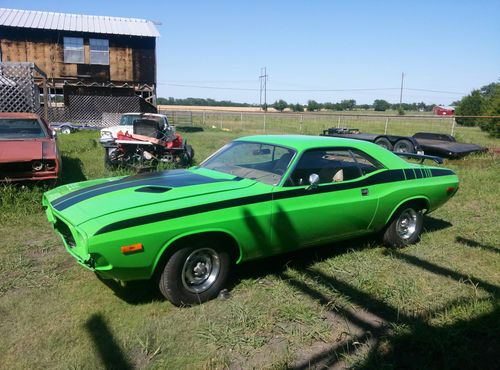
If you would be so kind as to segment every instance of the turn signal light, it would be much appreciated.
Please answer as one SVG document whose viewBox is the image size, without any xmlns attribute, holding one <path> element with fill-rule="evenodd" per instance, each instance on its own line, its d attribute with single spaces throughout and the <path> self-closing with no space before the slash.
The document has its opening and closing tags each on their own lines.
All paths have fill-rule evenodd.
<svg viewBox="0 0 500 370">
<path fill-rule="evenodd" d="M 121 252 L 124 254 L 133 253 L 143 251 L 143 245 L 139 243 L 135 244 L 134 244 L 126 246 L 122 246 L 121 248 Z"/>
</svg>

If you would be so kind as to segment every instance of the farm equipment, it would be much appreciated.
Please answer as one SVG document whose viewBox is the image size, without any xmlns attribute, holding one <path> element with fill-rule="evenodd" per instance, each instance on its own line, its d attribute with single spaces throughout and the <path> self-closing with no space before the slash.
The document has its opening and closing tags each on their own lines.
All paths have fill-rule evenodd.
<svg viewBox="0 0 500 370">
<path fill-rule="evenodd" d="M 156 120 L 148 119 L 136 119 L 133 124 L 133 132 L 125 131 L 118 131 L 116 139 L 102 143 L 105 150 L 105 164 L 109 167 L 132 167 L 138 170 L 153 167 L 160 163 L 174 163 L 184 165 L 189 165 L 193 159 L 194 153 L 192 148 L 183 137 L 175 132 L 172 126 L 164 127 Z"/>
<path fill-rule="evenodd" d="M 428 154 L 451 158 L 459 158 L 471 153 L 478 152 L 484 152 L 488 149 L 475 144 L 461 143 L 457 142 L 453 136 L 444 134 L 421 132 L 417 133 L 412 136 L 406 136 L 379 134 L 373 134 L 361 133 L 359 129 L 347 128 L 330 128 L 323 131 L 322 136 L 342 137 L 373 142 L 391 151 L 405 153 Z"/>
</svg>

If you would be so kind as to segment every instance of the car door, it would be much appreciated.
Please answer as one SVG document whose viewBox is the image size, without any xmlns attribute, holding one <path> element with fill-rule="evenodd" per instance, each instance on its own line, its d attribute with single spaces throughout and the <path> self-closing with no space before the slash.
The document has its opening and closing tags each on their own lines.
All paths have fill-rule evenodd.
<svg viewBox="0 0 500 370">
<path fill-rule="evenodd" d="M 273 205 L 271 225 L 271 242 L 274 247 L 279 247 L 283 249 L 292 249 L 362 234 L 367 232 L 376 211 L 379 199 L 369 191 L 371 187 L 366 179 L 372 172 L 383 169 L 382 165 L 360 151 L 348 148 L 319 148 L 304 152 L 299 159 L 283 185 L 274 189 L 273 196 Z M 319 184 L 315 186 L 310 186 L 308 177 L 312 174 L 319 175 Z"/>
</svg>

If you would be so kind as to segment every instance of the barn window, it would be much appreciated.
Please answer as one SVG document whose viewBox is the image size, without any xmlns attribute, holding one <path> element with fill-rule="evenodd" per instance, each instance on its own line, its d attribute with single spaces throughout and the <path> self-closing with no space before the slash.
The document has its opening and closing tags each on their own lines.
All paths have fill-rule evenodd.
<svg viewBox="0 0 500 370">
<path fill-rule="evenodd" d="M 90 64 L 94 64 L 109 65 L 109 40 L 105 39 L 89 39 L 90 51 Z"/>
<path fill-rule="evenodd" d="M 64 37 L 64 63 L 84 63 L 84 53 L 83 38 L 69 37 Z"/>
</svg>

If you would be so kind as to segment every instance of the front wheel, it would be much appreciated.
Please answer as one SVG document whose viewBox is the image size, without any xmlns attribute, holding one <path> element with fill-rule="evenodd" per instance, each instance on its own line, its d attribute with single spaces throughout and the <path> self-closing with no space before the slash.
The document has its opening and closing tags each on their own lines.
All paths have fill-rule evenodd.
<svg viewBox="0 0 500 370">
<path fill-rule="evenodd" d="M 173 253 L 168 260 L 160 277 L 159 286 L 161 293 L 172 303 L 177 306 L 199 304 L 209 300 L 215 298 L 224 286 L 228 276 L 230 264 L 230 257 L 228 252 L 212 245 L 203 243 L 197 243 L 196 245 L 180 249 Z"/>
<path fill-rule="evenodd" d="M 394 247 L 402 247 L 417 242 L 419 239 L 423 223 L 423 212 L 410 207 L 404 207 L 399 210 L 388 225 L 383 235 L 383 241 L 387 246 Z"/>
</svg>

